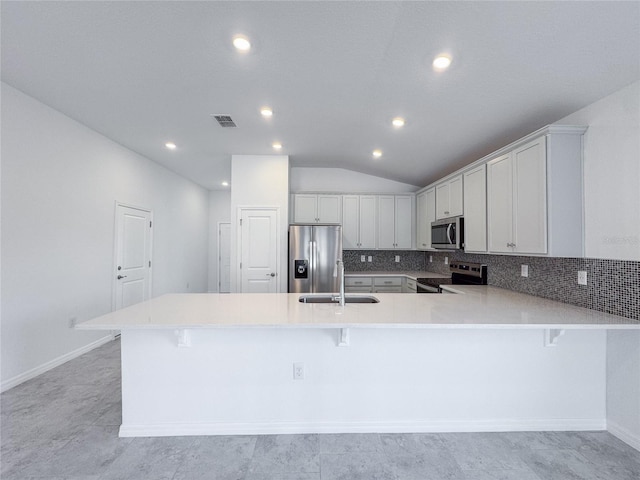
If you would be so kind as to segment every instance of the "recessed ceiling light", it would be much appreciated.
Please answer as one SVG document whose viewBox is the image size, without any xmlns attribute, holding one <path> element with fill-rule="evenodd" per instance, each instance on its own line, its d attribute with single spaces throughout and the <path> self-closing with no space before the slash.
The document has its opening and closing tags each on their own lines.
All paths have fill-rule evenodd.
<svg viewBox="0 0 640 480">
<path fill-rule="evenodd" d="M 177 149 L 176 148 L 176 144 L 172 142 L 167 142 L 166 144 L 165 142 L 165 147 L 171 150 Z"/>
<path fill-rule="evenodd" d="M 227 181 L 223 181 L 221 184 L 221 185 L 227 187 L 225 186 L 229 186 L 229 183 Z"/>
<path fill-rule="evenodd" d="M 451 62 L 451 58 L 447 55 L 438 55 L 433 61 L 433 66 L 435 70 L 441 71 L 445 70 L 450 66 Z"/>
<path fill-rule="evenodd" d="M 392 125 L 395 127 L 401 127 L 405 125 L 405 121 L 404 118 L 398 117 L 397 117 L 392 120 Z"/>
<path fill-rule="evenodd" d="M 282 148 L 282 144 L 279 142 L 274 142 L 272 145 L 272 147 L 277 150 L 283 149 Z"/>
<path fill-rule="evenodd" d="M 273 112 L 271 108 L 269 107 L 262 107 L 260 111 L 261 115 L 265 117 L 271 117 L 273 114 Z"/>
<path fill-rule="evenodd" d="M 372 154 L 374 158 L 380 158 L 382 155 L 382 151 L 378 149 L 377 149 L 373 151 Z"/>
<path fill-rule="evenodd" d="M 239 35 L 238 35 L 233 38 L 233 44 L 235 48 L 241 51 L 247 51 L 251 48 L 251 44 L 249 40 L 245 36 Z"/>
</svg>

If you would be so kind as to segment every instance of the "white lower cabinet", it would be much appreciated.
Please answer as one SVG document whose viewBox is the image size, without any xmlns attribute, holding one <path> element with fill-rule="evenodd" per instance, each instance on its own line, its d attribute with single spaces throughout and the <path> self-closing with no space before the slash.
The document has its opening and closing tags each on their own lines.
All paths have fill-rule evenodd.
<svg viewBox="0 0 640 480">
<path fill-rule="evenodd" d="M 373 293 L 402 293 L 403 289 L 402 282 L 403 284 L 403 277 L 373 277 Z"/>
<path fill-rule="evenodd" d="M 416 281 L 402 276 L 393 277 L 385 276 L 374 276 L 370 277 L 366 276 L 347 276 L 345 279 L 345 293 L 416 293 Z"/>
<path fill-rule="evenodd" d="M 373 283 L 371 277 L 360 277 L 362 276 L 354 277 L 345 277 L 345 293 L 372 293 L 372 288 Z"/>
<path fill-rule="evenodd" d="M 417 293 L 417 284 L 416 280 L 410 278 L 406 278 L 404 279 L 403 288 L 403 293 Z"/>
</svg>

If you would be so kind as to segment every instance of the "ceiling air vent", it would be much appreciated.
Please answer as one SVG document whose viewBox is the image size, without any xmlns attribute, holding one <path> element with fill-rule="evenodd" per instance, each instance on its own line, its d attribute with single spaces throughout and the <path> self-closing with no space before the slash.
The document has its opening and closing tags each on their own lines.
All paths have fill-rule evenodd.
<svg viewBox="0 0 640 480">
<path fill-rule="evenodd" d="M 236 125 L 230 116 L 231 115 L 217 114 L 212 114 L 211 116 L 218 122 L 221 127 L 229 128 L 233 128 L 237 126 Z"/>
</svg>

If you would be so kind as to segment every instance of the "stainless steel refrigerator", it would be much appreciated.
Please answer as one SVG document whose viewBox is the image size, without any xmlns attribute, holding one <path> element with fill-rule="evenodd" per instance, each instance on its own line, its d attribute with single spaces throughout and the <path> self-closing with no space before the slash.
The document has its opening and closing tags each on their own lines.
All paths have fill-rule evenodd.
<svg viewBox="0 0 640 480">
<path fill-rule="evenodd" d="M 342 234 L 340 225 L 303 225 L 297 224 L 289 226 L 289 272 L 288 291 L 292 293 L 323 293 L 338 292 L 340 277 L 338 273 L 337 260 L 342 258 Z"/>
</svg>

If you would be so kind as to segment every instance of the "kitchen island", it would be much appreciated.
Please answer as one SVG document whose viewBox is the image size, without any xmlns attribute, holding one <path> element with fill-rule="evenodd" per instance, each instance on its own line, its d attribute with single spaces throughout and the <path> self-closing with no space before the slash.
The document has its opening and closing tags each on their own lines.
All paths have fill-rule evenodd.
<svg viewBox="0 0 640 480">
<path fill-rule="evenodd" d="M 640 329 L 637 321 L 488 286 L 456 286 L 447 288 L 458 295 L 376 294 L 379 304 L 300 304 L 298 294 L 169 294 L 77 325 L 81 329 L 119 330 L 122 334 L 123 417 L 120 436 L 139 436 L 282 433 L 481 431 L 538 430 L 598 430 L 606 428 L 606 329 Z"/>
</svg>

